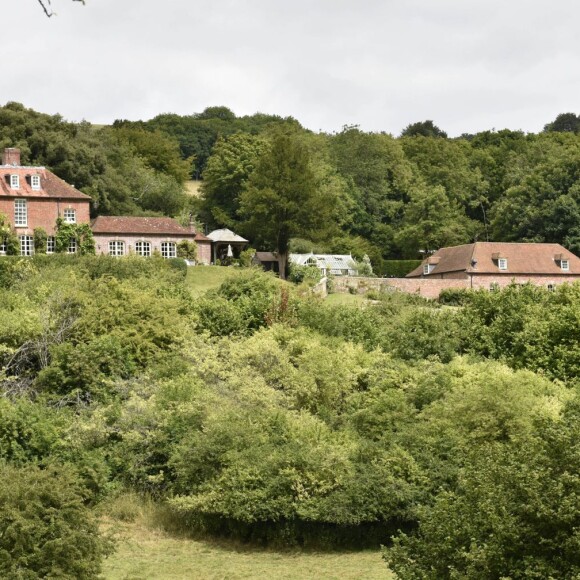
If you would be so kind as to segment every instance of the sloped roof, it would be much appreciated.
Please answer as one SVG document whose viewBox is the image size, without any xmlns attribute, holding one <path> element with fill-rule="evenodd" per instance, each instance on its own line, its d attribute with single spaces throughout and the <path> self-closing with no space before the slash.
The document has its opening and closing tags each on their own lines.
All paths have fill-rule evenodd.
<svg viewBox="0 0 580 580">
<path fill-rule="evenodd" d="M 79 191 L 43 167 L 16 166 L 10 165 L 0 165 L 0 196 L 34 198 L 75 199 L 89 202 L 91 197 Z M 32 189 L 29 179 L 34 175 L 40 176 L 40 190 Z M 11 189 L 9 181 L 11 175 L 19 175 L 19 189 Z"/>
<path fill-rule="evenodd" d="M 272 252 L 256 251 L 254 258 L 259 261 L 262 262 L 277 262 L 278 260 L 278 256 L 274 253 Z"/>
<path fill-rule="evenodd" d="M 234 243 L 247 243 L 247 240 L 228 229 L 219 229 L 215 230 L 208 234 L 208 238 L 215 242 Z"/>
<path fill-rule="evenodd" d="M 310 262 L 316 262 L 316 266 L 321 269 L 328 269 L 337 271 L 347 269 L 352 270 L 356 270 L 356 264 L 351 255 L 342 255 L 316 254 L 310 253 L 308 254 L 289 254 L 289 260 L 294 263 L 301 265 L 305 265 Z"/>
<path fill-rule="evenodd" d="M 464 272 L 472 274 L 536 275 L 580 275 L 580 259 L 559 244 L 551 243 L 517 243 L 495 242 L 477 242 L 472 244 L 443 248 L 434 253 L 432 257 L 427 259 L 417 268 L 408 274 L 407 277 L 433 277 L 439 274 L 455 272 Z M 429 274 L 423 275 L 423 265 L 429 261 L 434 262 L 433 258 L 440 258 Z M 569 261 L 569 271 L 562 270 L 557 257 Z M 498 257 L 505 258 L 507 262 L 507 270 L 499 270 Z"/>
<path fill-rule="evenodd" d="M 180 225 L 175 219 L 166 217 L 145 217 L 123 216 L 99 216 L 92 223 L 92 231 L 96 234 L 122 234 L 145 235 L 167 235 L 185 237 L 191 237 L 198 241 L 203 241 L 210 242 L 211 240 L 203 235 L 192 231 Z"/>
</svg>

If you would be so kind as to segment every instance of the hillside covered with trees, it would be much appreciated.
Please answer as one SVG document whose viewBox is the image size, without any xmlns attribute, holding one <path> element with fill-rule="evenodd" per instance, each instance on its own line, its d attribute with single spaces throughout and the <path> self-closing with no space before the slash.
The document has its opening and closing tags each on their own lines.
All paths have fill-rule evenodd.
<svg viewBox="0 0 580 580">
<path fill-rule="evenodd" d="M 383 260 L 420 257 L 420 252 L 476 240 L 554 242 L 580 253 L 580 196 L 579 192 L 580 144 L 576 114 L 561 114 L 539 135 L 501 129 L 451 139 L 431 121 L 409 124 L 398 138 L 385 133 L 367 133 L 356 127 L 345 127 L 337 134 L 316 134 L 306 130 L 294 119 L 262 114 L 238 117 L 226 107 L 210 107 L 201 113 L 185 116 L 165 113 L 145 122 L 115 121 L 110 128 L 65 122 L 61 117 L 36 113 L 14 102 L 0 108 L 0 146 L 21 147 L 23 163 L 44 165 L 94 199 L 94 213 L 113 214 L 188 216 L 192 212 L 206 228 L 228 227 L 247 237 L 255 248 L 281 251 L 313 249 L 337 253 L 352 252 L 357 259 L 368 253 L 378 275 L 385 272 Z M 292 196 L 304 200 L 296 206 L 305 209 L 269 228 Z M 185 195 L 184 183 L 190 178 L 202 178 L 200 199 Z M 278 185 L 287 180 L 286 194 Z"/>
</svg>

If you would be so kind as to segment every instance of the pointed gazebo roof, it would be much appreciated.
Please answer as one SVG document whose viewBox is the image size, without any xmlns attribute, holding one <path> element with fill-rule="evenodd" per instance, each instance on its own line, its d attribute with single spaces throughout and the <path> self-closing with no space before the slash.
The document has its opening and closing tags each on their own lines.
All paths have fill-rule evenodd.
<svg viewBox="0 0 580 580">
<path fill-rule="evenodd" d="M 246 243 L 249 241 L 236 234 L 232 231 L 228 229 L 219 229 L 213 231 L 207 235 L 211 240 L 215 242 L 230 243 Z"/>
</svg>

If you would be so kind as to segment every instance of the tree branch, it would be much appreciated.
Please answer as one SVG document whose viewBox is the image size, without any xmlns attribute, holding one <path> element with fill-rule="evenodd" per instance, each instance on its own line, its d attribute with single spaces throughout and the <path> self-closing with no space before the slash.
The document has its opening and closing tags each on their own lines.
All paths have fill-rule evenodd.
<svg viewBox="0 0 580 580">
<path fill-rule="evenodd" d="M 40 5 L 42 8 L 46 16 L 50 18 L 56 14 L 52 11 L 51 4 L 51 0 L 37 0 Z M 85 4 L 85 0 L 71 0 L 74 2 L 80 2 L 84 5 Z"/>
</svg>

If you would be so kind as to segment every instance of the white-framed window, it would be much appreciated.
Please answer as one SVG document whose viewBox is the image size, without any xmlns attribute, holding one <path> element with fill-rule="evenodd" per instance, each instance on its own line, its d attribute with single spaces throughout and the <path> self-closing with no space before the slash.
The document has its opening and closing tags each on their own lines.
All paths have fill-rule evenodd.
<svg viewBox="0 0 580 580">
<path fill-rule="evenodd" d="M 563 271 L 569 271 L 569 260 L 564 260 L 563 258 L 560 263 L 562 272 Z"/>
<path fill-rule="evenodd" d="M 125 251 L 125 245 L 124 241 L 116 240 L 112 240 L 114 241 L 109 241 L 109 255 L 117 257 L 124 255 Z"/>
<path fill-rule="evenodd" d="M 31 181 L 31 188 L 34 190 L 40 190 L 40 176 L 38 175 L 32 175 L 30 179 Z"/>
<path fill-rule="evenodd" d="M 63 218 L 65 223 L 76 223 L 76 209 L 66 208 L 63 213 Z"/>
<path fill-rule="evenodd" d="M 135 253 L 140 256 L 146 257 L 150 257 L 151 255 L 151 246 L 150 242 L 146 241 L 139 241 L 135 243 Z"/>
<path fill-rule="evenodd" d="M 161 242 L 161 254 L 163 258 L 174 258 L 177 256 L 176 251 L 176 242 Z"/>
<path fill-rule="evenodd" d="M 554 292 L 555 290 L 555 284 L 551 283 L 547 285 L 547 290 L 550 292 Z"/>
<path fill-rule="evenodd" d="M 6 255 L 7 251 L 7 242 L 6 238 L 1 238 L 0 241 L 0 255 Z"/>
<path fill-rule="evenodd" d="M 423 267 L 423 273 L 424 275 L 428 275 L 429 273 L 429 266 L 428 264 L 424 264 Z"/>
<path fill-rule="evenodd" d="M 14 223 L 15 227 L 27 227 L 27 199 L 16 199 L 14 203 Z"/>
<path fill-rule="evenodd" d="M 55 251 L 55 237 L 53 236 L 48 236 L 47 239 L 47 249 L 46 247 L 47 254 L 53 254 Z"/>
<path fill-rule="evenodd" d="M 19 236 L 20 244 L 20 256 L 29 256 L 33 255 L 34 251 L 34 240 L 33 236 L 25 235 Z"/>
<path fill-rule="evenodd" d="M 13 175 L 10 175 L 10 187 L 13 189 L 19 189 L 19 175 L 15 174 L 11 174 Z"/>
<path fill-rule="evenodd" d="M 69 244 L 67 249 L 67 253 L 70 254 L 76 254 L 77 250 L 77 242 L 76 238 L 72 238 L 69 240 Z"/>
<path fill-rule="evenodd" d="M 507 270 L 507 259 L 505 258 L 499 258 L 498 260 L 498 264 L 499 270 Z"/>
</svg>

